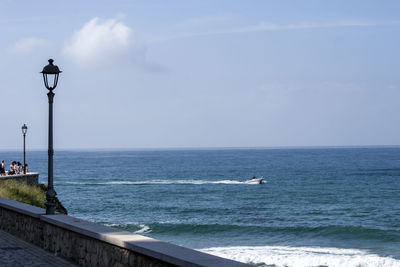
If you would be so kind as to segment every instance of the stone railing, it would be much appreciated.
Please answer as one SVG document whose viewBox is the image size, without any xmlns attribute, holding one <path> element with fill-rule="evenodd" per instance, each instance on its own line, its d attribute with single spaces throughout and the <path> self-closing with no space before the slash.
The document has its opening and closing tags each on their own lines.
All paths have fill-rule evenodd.
<svg viewBox="0 0 400 267">
<path fill-rule="evenodd" d="M 39 173 L 35 172 L 29 172 L 25 174 L 10 175 L 6 175 L 0 176 L 0 180 L 14 180 L 20 182 L 25 182 L 29 184 L 38 184 L 39 178 Z"/>
<path fill-rule="evenodd" d="M 45 215 L 45 210 L 43 209 L 11 200 L 0 198 L 0 229 L 20 238 L 81 266 L 150 266 L 154 267 L 169 266 L 213 266 L 217 267 L 230 266 L 250 266 L 242 263 L 218 257 L 197 251 L 128 232 L 93 223 L 65 215 L 58 214 L 54 215 Z"/>
</svg>

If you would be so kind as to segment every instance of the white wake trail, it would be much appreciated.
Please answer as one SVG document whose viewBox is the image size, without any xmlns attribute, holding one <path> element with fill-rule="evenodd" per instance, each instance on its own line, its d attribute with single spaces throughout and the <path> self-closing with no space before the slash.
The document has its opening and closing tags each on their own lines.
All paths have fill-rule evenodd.
<svg viewBox="0 0 400 267">
<path fill-rule="evenodd" d="M 231 180 L 214 180 L 216 181 L 208 180 L 196 180 L 192 179 L 190 180 L 154 180 L 132 181 L 120 181 L 98 182 L 89 182 L 91 181 L 83 182 L 64 182 L 67 184 L 71 184 L 94 185 L 138 185 L 165 184 L 163 185 L 170 184 L 191 184 L 195 185 L 210 184 L 253 184 L 245 181 Z"/>
</svg>

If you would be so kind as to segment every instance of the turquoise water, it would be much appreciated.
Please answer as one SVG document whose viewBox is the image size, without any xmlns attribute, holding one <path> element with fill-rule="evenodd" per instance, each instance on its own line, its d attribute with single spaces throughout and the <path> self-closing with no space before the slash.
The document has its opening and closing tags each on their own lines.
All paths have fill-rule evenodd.
<svg viewBox="0 0 400 267">
<path fill-rule="evenodd" d="M 195 150 L 96 151 L 55 151 L 55 189 L 70 215 L 149 236 L 165 241 L 245 262 L 263 265 L 290 266 L 400 266 L 400 148 L 330 148 L 300 149 L 231 149 Z M 47 151 L 28 152 L 28 161 L 31 171 L 40 171 L 40 182 L 47 183 Z M 22 152 L 0 152 L 0 159 L 10 160 L 21 160 Z M 253 175 L 266 177 L 266 183 L 261 185 L 242 183 Z"/>
</svg>

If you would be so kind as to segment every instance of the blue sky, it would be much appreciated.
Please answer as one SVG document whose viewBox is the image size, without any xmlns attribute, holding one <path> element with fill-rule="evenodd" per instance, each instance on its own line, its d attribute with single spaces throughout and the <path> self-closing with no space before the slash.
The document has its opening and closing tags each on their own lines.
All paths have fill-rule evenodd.
<svg viewBox="0 0 400 267">
<path fill-rule="evenodd" d="M 62 71 L 54 100 L 55 134 L 54 144 L 56 149 L 124 148 L 304 146 L 386 145 L 400 145 L 400 53 L 400 1 L 99 1 L 0 1 L 0 93 L 1 149 L 19 149 L 22 144 L 21 127 L 24 122 L 28 125 L 27 145 L 31 149 L 47 149 L 47 96 L 40 73 L 48 58 L 53 58 Z"/>
</svg>

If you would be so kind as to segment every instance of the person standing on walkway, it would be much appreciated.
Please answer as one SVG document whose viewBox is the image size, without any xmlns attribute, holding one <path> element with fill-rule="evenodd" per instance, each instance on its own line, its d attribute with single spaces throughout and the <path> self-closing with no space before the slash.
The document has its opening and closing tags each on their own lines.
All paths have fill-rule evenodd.
<svg viewBox="0 0 400 267">
<path fill-rule="evenodd" d="M 11 175 L 15 174 L 16 172 L 15 173 L 15 168 L 16 162 L 14 161 L 12 161 L 10 165 L 10 168 L 8 174 Z"/>
<path fill-rule="evenodd" d="M 29 172 L 28 168 L 28 164 L 25 164 L 25 172 L 28 173 Z"/>
<path fill-rule="evenodd" d="M 6 175 L 5 174 L 5 169 L 4 160 L 2 160 L 0 166 L 0 176 Z"/>
<path fill-rule="evenodd" d="M 22 166 L 21 162 L 18 161 L 17 164 L 16 170 L 17 174 L 18 174 L 22 173 Z"/>
</svg>

